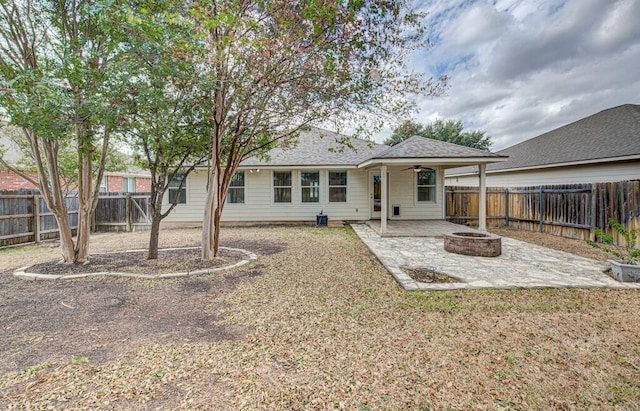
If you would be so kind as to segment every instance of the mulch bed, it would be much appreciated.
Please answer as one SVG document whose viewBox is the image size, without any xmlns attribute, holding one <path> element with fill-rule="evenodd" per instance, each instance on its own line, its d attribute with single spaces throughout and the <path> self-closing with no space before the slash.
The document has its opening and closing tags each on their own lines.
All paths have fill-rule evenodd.
<svg viewBox="0 0 640 411">
<path fill-rule="evenodd" d="M 159 250 L 157 259 L 147 260 L 147 251 L 122 252 L 90 255 L 88 264 L 65 264 L 58 261 L 52 261 L 31 266 L 28 270 L 31 273 L 64 275 L 83 274 L 101 272 L 120 272 L 140 274 L 159 274 L 177 272 L 187 272 L 222 267 L 234 264 L 246 257 L 243 253 L 220 248 L 218 257 L 213 260 L 205 261 L 201 259 L 201 248 L 187 248 Z"/>
<path fill-rule="evenodd" d="M 401 269 L 415 281 L 425 283 L 457 283 L 462 281 L 454 277 L 449 276 L 445 274 L 426 268 L 415 268 L 401 267 Z"/>
</svg>

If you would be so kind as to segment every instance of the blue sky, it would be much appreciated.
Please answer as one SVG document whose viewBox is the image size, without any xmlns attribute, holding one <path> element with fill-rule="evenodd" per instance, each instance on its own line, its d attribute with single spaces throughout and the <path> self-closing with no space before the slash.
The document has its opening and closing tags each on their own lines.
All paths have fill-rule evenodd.
<svg viewBox="0 0 640 411">
<path fill-rule="evenodd" d="M 410 67 L 429 76 L 436 76 L 442 72 L 450 76 L 450 86 L 446 95 L 434 98 L 418 97 L 419 111 L 413 118 L 426 124 L 438 118 L 463 120 L 467 128 L 484 130 L 494 141 L 494 150 L 498 150 L 608 108 L 628 103 L 640 104 L 640 0 L 469 0 L 465 1 L 443 0 L 413 0 L 413 8 L 429 13 L 426 19 L 432 48 L 415 53 L 410 62 Z"/>
</svg>

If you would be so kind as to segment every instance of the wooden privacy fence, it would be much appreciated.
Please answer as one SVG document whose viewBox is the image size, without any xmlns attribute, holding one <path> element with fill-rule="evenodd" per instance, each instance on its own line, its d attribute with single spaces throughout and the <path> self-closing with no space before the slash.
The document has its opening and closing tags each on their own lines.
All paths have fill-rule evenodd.
<svg viewBox="0 0 640 411">
<path fill-rule="evenodd" d="M 37 194 L 0 194 L 0 247 L 10 245 L 54 239 L 59 237 L 58 227 L 55 218 L 48 208 L 43 198 Z M 100 196 L 92 224 L 94 230 L 103 231 L 130 231 L 138 229 L 145 229 L 150 225 L 149 218 L 149 195 L 117 194 L 106 194 Z M 70 224 L 75 233 L 78 223 L 78 202 L 77 197 L 66 197 L 69 214 Z"/>
<path fill-rule="evenodd" d="M 614 235 L 617 241 L 621 240 L 609 227 L 607 220 L 611 217 L 620 222 L 628 229 L 640 229 L 640 180 L 618 182 L 509 188 L 503 187 L 487 187 L 487 226 L 507 226 L 524 230 L 544 232 L 560 236 L 585 240 L 594 238 L 594 227 L 602 229 Z M 446 219 L 454 222 L 473 225 L 477 223 L 479 212 L 479 192 L 477 187 L 467 187 L 451 186 L 446 188 Z"/>
</svg>

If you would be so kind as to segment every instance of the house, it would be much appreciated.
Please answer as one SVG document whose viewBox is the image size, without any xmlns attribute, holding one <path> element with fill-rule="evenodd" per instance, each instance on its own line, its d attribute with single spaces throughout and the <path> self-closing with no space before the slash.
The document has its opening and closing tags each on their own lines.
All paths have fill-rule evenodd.
<svg viewBox="0 0 640 411">
<path fill-rule="evenodd" d="M 510 157 L 504 162 L 487 165 L 487 185 L 501 187 L 514 187 L 563 184 L 609 182 L 640 179 L 640 105 L 629 104 L 608 109 L 497 152 L 498 154 Z M 477 168 L 466 167 L 447 170 L 445 183 L 449 186 L 478 186 Z"/>
<path fill-rule="evenodd" d="M 150 173 L 132 165 L 127 165 L 124 171 L 105 171 L 100 188 L 100 192 L 144 192 L 146 193 L 151 191 L 151 182 Z M 33 183 L 10 170 L 4 169 L 0 166 L 0 191 L 5 191 L 36 190 L 37 188 Z M 3 158 L 11 165 L 20 167 L 19 163 L 23 154 L 15 143 L 8 137 L 4 135 L 0 135 L 0 146 L 5 152 Z M 28 174 L 35 180 L 37 180 L 37 175 L 33 173 Z"/>
<path fill-rule="evenodd" d="M 301 133 L 296 147 L 288 149 L 276 148 L 269 152 L 269 159 L 249 158 L 242 163 L 234 177 L 223 212 L 222 221 L 233 222 L 291 222 L 314 221 L 321 211 L 332 220 L 357 221 L 380 219 L 382 232 L 386 230 L 386 220 L 444 219 L 444 169 L 475 164 L 483 170 L 487 164 L 505 160 L 505 156 L 416 136 L 391 147 L 359 139 L 350 139 L 353 149 L 337 143 L 345 136 L 318 129 L 311 129 Z M 206 193 L 207 170 L 201 167 L 189 175 L 184 188 L 178 192 L 178 183 L 171 188 L 165 201 L 180 196 L 180 202 L 165 222 L 202 223 Z"/>
</svg>

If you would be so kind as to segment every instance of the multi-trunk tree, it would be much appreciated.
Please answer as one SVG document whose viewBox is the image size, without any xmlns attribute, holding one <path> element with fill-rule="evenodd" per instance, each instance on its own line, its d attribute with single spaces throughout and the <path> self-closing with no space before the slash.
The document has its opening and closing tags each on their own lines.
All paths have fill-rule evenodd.
<svg viewBox="0 0 640 411">
<path fill-rule="evenodd" d="M 134 149 L 136 161 L 139 166 L 151 172 L 151 189 L 149 207 L 151 224 L 148 253 L 149 260 L 157 258 L 161 222 L 176 206 L 180 200 L 180 195 L 166 196 L 171 186 L 177 184 L 176 193 L 180 193 L 188 175 L 208 156 L 209 134 L 205 126 L 206 114 L 213 104 L 201 90 L 207 89 L 201 79 L 196 62 L 201 49 L 194 34 L 187 3 L 171 1 L 142 1 L 130 3 L 121 18 L 122 47 L 130 76 L 128 83 L 130 91 L 126 97 L 128 123 L 125 133 L 129 145 Z M 164 209 L 164 199 L 168 199 L 168 206 Z"/>
<path fill-rule="evenodd" d="M 376 131 L 385 120 L 405 116 L 411 106 L 406 99 L 407 93 L 434 94 L 443 83 L 426 79 L 406 69 L 404 61 L 408 51 L 426 45 L 419 16 L 407 10 L 405 1 L 369 0 L 330 2 L 314 0 L 222 0 L 194 3 L 192 13 L 196 32 L 205 49 L 200 64 L 213 105 L 207 119 L 211 140 L 210 169 L 202 232 L 203 259 L 215 258 L 218 250 L 221 215 L 232 178 L 242 160 L 250 156 L 263 154 L 275 145 L 290 143 L 302 128 L 310 124 L 344 126 L 355 132 L 370 133 Z"/>
<path fill-rule="evenodd" d="M 119 49 L 110 32 L 114 23 L 110 20 L 114 3 L 107 1 L 74 1 L 14 0 L 0 2 L 0 106 L 7 123 L 21 127 L 37 171 L 37 186 L 58 223 L 63 261 L 70 263 L 83 263 L 88 260 L 90 225 L 97 204 L 98 194 L 111 139 L 120 120 L 120 82 L 122 75 L 118 70 L 117 57 Z M 67 193 L 61 182 L 61 152 L 64 147 L 73 149 L 77 158 L 77 179 L 74 189 L 79 205 L 76 238 L 74 242 L 66 201 Z"/>
</svg>

